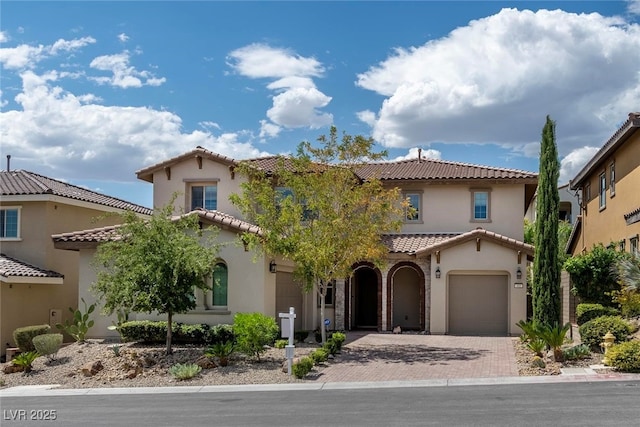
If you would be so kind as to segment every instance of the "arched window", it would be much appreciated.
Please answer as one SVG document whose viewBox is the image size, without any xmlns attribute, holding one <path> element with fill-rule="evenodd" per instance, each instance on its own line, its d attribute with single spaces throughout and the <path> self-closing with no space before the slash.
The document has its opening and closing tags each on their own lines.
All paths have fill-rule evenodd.
<svg viewBox="0 0 640 427">
<path fill-rule="evenodd" d="M 212 304 L 213 308 L 220 308 L 227 307 L 228 274 L 228 269 L 226 264 L 222 262 L 218 262 L 214 267 L 213 272 L 213 281 Z"/>
</svg>

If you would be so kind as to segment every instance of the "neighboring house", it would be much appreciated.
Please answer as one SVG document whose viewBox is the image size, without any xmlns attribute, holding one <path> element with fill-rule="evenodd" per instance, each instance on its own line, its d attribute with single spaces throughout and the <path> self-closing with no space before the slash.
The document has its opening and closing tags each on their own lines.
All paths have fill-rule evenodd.
<svg viewBox="0 0 640 427">
<path fill-rule="evenodd" d="M 574 226 L 566 251 L 573 255 L 589 251 L 596 244 L 601 243 L 605 245 L 613 244 L 622 251 L 630 252 L 639 249 L 640 219 L 640 113 L 629 113 L 628 118 L 595 155 L 570 182 L 571 189 L 578 192 L 580 196 L 582 211 Z"/>
<path fill-rule="evenodd" d="M 523 171 L 417 158 L 408 161 L 368 164 L 357 172 L 361 178 L 379 177 L 387 186 L 400 188 L 416 209 L 415 215 L 407 219 L 401 232 L 382 236 L 390 251 L 385 266 L 380 270 L 365 260 L 355 266 L 352 277 L 335 283 L 329 294 L 325 313 L 330 329 L 371 329 L 390 332 L 395 326 L 437 334 L 475 334 L 498 335 L 520 334 L 515 322 L 526 318 L 526 265 L 533 255 L 533 246 L 523 243 L 523 217 L 537 187 L 537 174 Z M 247 252 L 238 241 L 238 233 L 245 231 L 260 233 L 258 229 L 243 220 L 238 209 L 229 202 L 229 195 L 239 192 L 242 178 L 235 173 L 237 161 L 199 147 L 189 152 L 137 171 L 138 178 L 153 184 L 154 206 L 165 206 L 177 192 L 176 214 L 195 211 L 203 223 L 221 226 L 219 241 L 223 243 L 218 263 L 222 266 L 222 289 L 204 294 L 198 291 L 196 311 L 174 317 L 180 322 L 230 323 L 236 312 L 259 311 L 277 318 L 279 313 L 296 307 L 296 329 L 315 329 L 321 323 L 316 293 L 304 294 L 294 279 L 292 265 L 280 259 L 273 259 Z M 80 251 L 81 295 L 87 295 L 87 289 L 95 279 L 95 272 L 88 267 L 98 244 L 109 238 L 110 229 L 99 229 L 53 235 L 56 248 Z M 250 160 L 254 167 L 270 172 L 275 168 L 277 156 Z M 97 336 L 107 335 L 108 319 L 103 319 L 101 326 L 92 333 Z M 158 318 L 137 313 L 136 318 Z"/>
<path fill-rule="evenodd" d="M 7 347 L 13 347 L 13 331 L 19 327 L 38 324 L 50 324 L 55 331 L 55 324 L 70 318 L 69 307 L 78 307 L 78 253 L 56 250 L 51 239 L 52 234 L 79 228 L 92 227 L 102 224 L 113 224 L 118 218 L 105 218 L 96 222 L 96 218 L 110 212 L 119 212 L 131 210 L 141 215 L 151 215 L 150 209 L 24 170 L 10 170 L 8 166 L 6 171 L 0 171 L 0 243 L 1 247 L 0 264 L 0 334 L 1 352 L 4 356 Z"/>
<path fill-rule="evenodd" d="M 571 190 L 569 182 L 558 187 L 559 201 L 559 219 L 562 221 L 566 221 L 570 224 L 574 224 L 577 216 L 580 214 L 580 208 L 578 194 L 575 190 Z M 525 219 L 531 222 L 535 222 L 536 216 L 537 193 L 533 198 L 532 202 L 526 212 Z"/>
</svg>

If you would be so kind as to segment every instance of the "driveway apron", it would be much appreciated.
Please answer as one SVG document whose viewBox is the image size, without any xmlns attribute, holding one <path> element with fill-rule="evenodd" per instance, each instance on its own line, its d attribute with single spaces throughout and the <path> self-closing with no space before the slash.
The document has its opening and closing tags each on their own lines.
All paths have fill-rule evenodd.
<svg viewBox="0 0 640 427">
<path fill-rule="evenodd" d="M 318 369 L 315 379 L 320 382 L 410 381 L 432 379 L 507 377 L 518 376 L 518 371 L 512 337 L 490 337 L 435 335 L 365 333 L 356 331 L 347 333 L 348 338 L 340 354 L 325 367 Z"/>
</svg>

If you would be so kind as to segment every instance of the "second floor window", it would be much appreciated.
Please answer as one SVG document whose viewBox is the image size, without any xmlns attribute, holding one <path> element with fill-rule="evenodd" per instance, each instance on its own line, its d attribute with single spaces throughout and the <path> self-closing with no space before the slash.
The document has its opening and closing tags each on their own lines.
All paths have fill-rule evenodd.
<svg viewBox="0 0 640 427">
<path fill-rule="evenodd" d="M 217 210 L 217 185 L 191 185 L 191 211 L 197 208 L 201 208 L 209 210 Z"/>
<path fill-rule="evenodd" d="M 490 220 L 490 208 L 489 201 L 490 203 L 489 191 L 483 190 L 473 190 L 472 193 L 473 200 L 472 201 L 472 221 L 486 221 Z"/>
<path fill-rule="evenodd" d="M 606 174 L 603 172 L 604 173 L 600 174 L 599 181 L 599 206 L 601 209 L 606 207 Z"/>
<path fill-rule="evenodd" d="M 15 239 L 19 237 L 19 208 L 7 208 L 5 209 L 0 209 L 0 238 L 7 239 Z"/>
<path fill-rule="evenodd" d="M 615 163 L 611 163 L 610 168 L 610 196 L 614 196 L 615 194 Z"/>
<path fill-rule="evenodd" d="M 638 235 L 635 236 L 630 238 L 630 252 L 633 253 L 638 253 L 639 249 L 639 239 Z"/>
<path fill-rule="evenodd" d="M 422 221 L 421 212 L 421 193 L 408 192 L 404 194 L 404 196 L 408 203 L 411 210 L 405 210 L 405 218 L 406 222 L 418 222 Z"/>
</svg>

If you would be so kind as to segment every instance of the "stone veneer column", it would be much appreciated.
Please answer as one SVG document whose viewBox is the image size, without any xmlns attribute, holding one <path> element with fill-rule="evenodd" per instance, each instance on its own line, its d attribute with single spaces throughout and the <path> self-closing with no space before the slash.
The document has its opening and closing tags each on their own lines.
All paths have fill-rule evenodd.
<svg viewBox="0 0 640 427">
<path fill-rule="evenodd" d="M 425 327 L 424 331 L 427 333 L 430 333 L 430 325 L 431 291 L 431 263 L 430 256 L 426 258 L 417 258 L 414 262 L 420 267 L 424 274 L 425 278 L 424 288 L 425 302 L 424 312 L 425 320 Z"/>
<path fill-rule="evenodd" d="M 334 315 L 335 317 L 334 322 L 336 330 L 346 330 L 345 319 L 345 279 L 337 279 L 334 288 Z"/>
<path fill-rule="evenodd" d="M 390 325 L 387 324 L 387 317 L 389 301 L 387 299 L 391 297 L 387 293 L 387 285 L 388 275 L 391 268 L 396 264 L 397 260 L 386 260 L 385 264 L 381 272 L 381 289 L 382 287 L 381 298 L 382 311 L 381 316 L 381 331 L 386 331 L 390 330 Z"/>
</svg>

